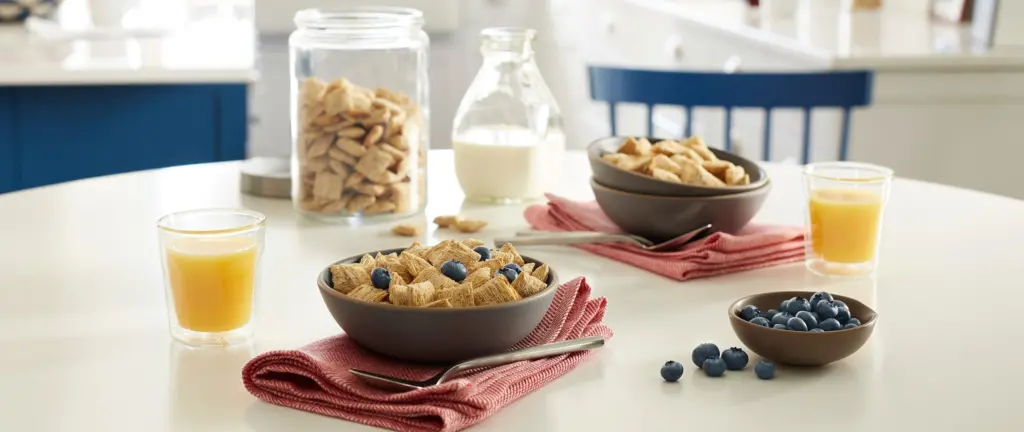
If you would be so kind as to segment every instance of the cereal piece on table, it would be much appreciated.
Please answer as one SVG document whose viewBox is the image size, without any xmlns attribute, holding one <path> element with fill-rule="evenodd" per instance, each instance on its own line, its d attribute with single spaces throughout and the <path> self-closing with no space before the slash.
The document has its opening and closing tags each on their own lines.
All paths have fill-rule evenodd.
<svg viewBox="0 0 1024 432">
<path fill-rule="evenodd" d="M 489 267 L 482 267 L 476 269 L 469 273 L 462 283 L 464 284 L 468 283 L 474 287 L 480 286 L 490 280 L 493 273 Z"/>
<path fill-rule="evenodd" d="M 485 242 L 477 239 L 471 238 L 467 239 L 465 239 L 460 242 L 468 247 L 473 248 L 480 246 L 482 246 L 486 244 Z"/>
<path fill-rule="evenodd" d="M 548 281 L 549 268 L 546 263 L 536 268 L 530 275 L 540 280 L 545 283 L 549 282 Z"/>
<path fill-rule="evenodd" d="M 373 204 L 369 206 L 364 210 L 364 214 L 367 215 L 385 213 L 393 212 L 396 207 L 394 203 L 389 201 L 382 201 L 378 200 Z"/>
<path fill-rule="evenodd" d="M 447 228 L 463 219 L 459 216 L 455 215 L 441 215 L 443 216 L 438 216 L 433 219 L 433 222 L 438 225 L 439 228 Z"/>
<path fill-rule="evenodd" d="M 701 164 L 705 169 L 716 177 L 725 182 L 725 174 L 728 169 L 734 166 L 731 162 L 726 161 L 722 160 L 717 160 L 713 161 L 706 161 Z"/>
<path fill-rule="evenodd" d="M 351 199 L 346 207 L 346 210 L 351 213 L 356 213 L 362 211 L 371 205 L 376 201 L 376 197 L 369 195 L 361 194 L 357 194 Z"/>
<path fill-rule="evenodd" d="M 397 286 L 389 289 L 391 302 L 396 305 L 407 306 L 420 307 L 429 303 L 434 300 L 435 287 L 428 281 L 417 283 L 413 283 L 409 285 Z"/>
<path fill-rule="evenodd" d="M 364 156 L 367 152 L 366 148 L 360 143 L 351 139 L 347 138 L 338 138 L 336 142 L 335 141 L 335 146 L 341 150 L 355 157 L 360 157 Z"/>
<path fill-rule="evenodd" d="M 659 154 L 654 156 L 648 166 L 649 170 L 657 169 L 661 169 L 666 171 L 673 172 L 680 170 L 680 165 L 671 159 L 667 156 L 663 154 Z"/>
<path fill-rule="evenodd" d="M 473 289 L 473 294 L 474 304 L 480 306 L 500 304 L 522 299 L 517 292 L 504 277 L 495 277 L 479 287 Z"/>
<path fill-rule="evenodd" d="M 468 268 L 479 261 L 480 255 L 467 246 L 459 242 L 452 240 L 445 240 L 430 249 L 423 257 L 434 266 L 439 268 L 444 262 L 451 260 L 456 260 L 460 262 Z"/>
<path fill-rule="evenodd" d="M 391 228 L 392 233 L 399 236 L 412 237 L 416 237 L 421 235 L 420 229 L 417 225 L 407 224 L 398 224 Z"/>
<path fill-rule="evenodd" d="M 650 142 L 645 138 L 636 139 L 632 137 L 628 137 L 616 152 L 625 154 L 641 156 L 648 155 L 651 153 L 652 146 Z"/>
<path fill-rule="evenodd" d="M 347 295 L 358 300 L 375 303 L 384 301 L 388 296 L 388 291 L 376 288 L 370 284 L 363 284 L 348 293 Z"/>
<path fill-rule="evenodd" d="M 677 174 L 663 169 L 658 168 L 650 169 L 650 174 L 653 178 L 664 181 L 675 183 L 684 183 Z"/>
<path fill-rule="evenodd" d="M 454 288 L 438 291 L 435 292 L 435 299 L 440 300 L 442 299 L 449 300 L 453 307 L 470 307 L 475 305 L 474 300 L 473 285 L 464 281 L 463 283 Z"/>
<path fill-rule="evenodd" d="M 743 167 L 734 165 L 730 167 L 725 171 L 724 180 L 727 185 L 744 185 L 749 184 L 749 175 L 745 171 Z"/>
<path fill-rule="evenodd" d="M 513 287 L 522 298 L 527 298 L 543 290 L 547 287 L 547 284 L 539 279 L 525 273 L 519 273 L 519 275 L 512 284 Z"/>
<path fill-rule="evenodd" d="M 453 224 L 452 227 L 456 230 L 462 233 L 474 233 L 479 231 L 485 227 L 489 223 L 481 220 L 468 220 L 461 220 Z"/>
<path fill-rule="evenodd" d="M 452 308 L 453 306 L 451 302 L 447 299 L 438 299 L 424 305 L 422 307 L 431 308 Z"/>
<path fill-rule="evenodd" d="M 428 268 L 433 268 L 430 263 L 425 260 L 421 257 L 408 250 L 402 252 L 399 257 L 405 265 L 408 272 L 414 278 L 420 274 L 424 270 Z"/>
<path fill-rule="evenodd" d="M 438 290 L 443 290 L 455 287 L 457 283 L 443 274 L 436 267 L 428 267 L 427 269 L 421 270 L 412 282 L 414 284 L 425 282 L 431 282 L 433 287 Z"/>
<path fill-rule="evenodd" d="M 512 263 L 518 264 L 520 267 L 526 264 L 525 262 L 512 243 L 505 243 L 498 251 L 511 254 Z"/>
<path fill-rule="evenodd" d="M 699 136 L 693 136 L 683 141 L 683 145 L 692 149 L 706 161 L 713 161 L 718 159 Z"/>
<path fill-rule="evenodd" d="M 532 274 L 535 268 L 536 264 L 531 262 L 532 263 L 526 263 L 526 264 L 522 266 L 522 272 L 528 274 Z"/>
<path fill-rule="evenodd" d="M 687 148 L 677 141 L 671 140 L 662 140 L 652 145 L 652 153 L 670 156 L 677 154 L 683 153 Z"/>
<path fill-rule="evenodd" d="M 361 285 L 370 284 L 370 272 L 361 264 L 339 264 L 330 266 L 333 288 L 337 291 L 345 295 Z"/>
<path fill-rule="evenodd" d="M 342 180 L 339 175 L 329 172 L 318 172 L 313 187 L 313 196 L 322 200 L 333 201 L 341 198 L 341 193 L 343 189 L 342 184 Z"/>
</svg>

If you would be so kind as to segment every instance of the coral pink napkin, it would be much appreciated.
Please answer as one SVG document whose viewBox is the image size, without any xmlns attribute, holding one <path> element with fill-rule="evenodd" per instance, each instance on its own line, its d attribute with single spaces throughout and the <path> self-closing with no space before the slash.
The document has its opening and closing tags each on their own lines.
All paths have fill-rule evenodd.
<svg viewBox="0 0 1024 432">
<path fill-rule="evenodd" d="M 479 422 L 508 404 L 570 371 L 594 351 L 586 351 L 500 366 L 464 375 L 438 386 L 402 393 L 391 393 L 368 386 L 349 374 L 348 368 L 358 368 L 414 380 L 424 380 L 439 372 L 442 368 L 398 362 L 363 350 L 344 334 L 312 343 L 296 350 L 266 352 L 251 360 L 241 371 L 245 388 L 259 399 L 274 404 L 373 426 L 403 431 L 453 431 L 463 429 Z M 610 339 L 612 331 L 602 323 L 606 306 L 606 298 L 590 298 L 591 288 L 581 276 L 560 286 L 550 308 L 538 327 L 513 349 L 577 338 L 600 335 Z"/>
<path fill-rule="evenodd" d="M 687 245 L 682 251 L 652 252 L 624 243 L 614 243 L 579 245 L 584 250 L 635 266 L 667 277 L 682 281 L 755 269 L 802 260 L 804 256 L 804 228 L 798 227 L 764 225 L 751 223 L 735 235 L 716 233 Z M 595 202 L 576 202 L 548 194 L 548 204 L 529 206 L 523 215 L 533 228 L 546 231 L 595 231 L 615 233 L 622 232 L 601 210 Z"/>
</svg>

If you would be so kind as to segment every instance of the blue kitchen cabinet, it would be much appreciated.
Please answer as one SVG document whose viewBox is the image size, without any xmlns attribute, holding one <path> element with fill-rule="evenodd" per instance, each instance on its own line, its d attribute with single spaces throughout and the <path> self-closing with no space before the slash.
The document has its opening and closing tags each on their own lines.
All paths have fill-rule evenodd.
<svg viewBox="0 0 1024 432">
<path fill-rule="evenodd" d="M 247 84 L 183 84 L 175 85 L 49 86 L 0 88 L 0 191 L 14 190 L 97 176 L 187 164 L 244 159 L 248 127 Z"/>
</svg>

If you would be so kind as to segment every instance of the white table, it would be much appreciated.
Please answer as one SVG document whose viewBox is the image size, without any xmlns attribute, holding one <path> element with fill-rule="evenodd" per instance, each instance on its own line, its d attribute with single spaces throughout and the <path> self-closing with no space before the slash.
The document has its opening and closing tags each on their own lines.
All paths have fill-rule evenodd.
<svg viewBox="0 0 1024 432">
<path fill-rule="evenodd" d="M 887 217 L 878 279 L 832 283 L 809 276 L 800 264 L 680 284 L 573 248 L 531 247 L 524 252 L 556 264 L 566 279 L 585 274 L 597 293 L 609 298 L 607 321 L 616 334 L 609 344 L 578 369 L 515 403 L 478 426 L 478 430 L 511 431 L 586 430 L 762 430 L 796 424 L 833 431 L 959 430 L 1008 431 L 1024 429 L 1024 370 L 1017 366 L 1024 340 L 1020 324 L 1024 281 L 1016 253 L 1024 242 L 1024 202 L 927 183 L 896 180 Z M 239 196 L 236 163 L 182 167 L 93 179 L 0 196 L 0 403 L 0 431 L 313 431 L 366 430 L 363 426 L 266 404 L 250 396 L 241 386 L 239 370 L 252 353 L 297 346 L 338 332 L 312 281 L 318 270 L 333 260 L 367 250 L 404 246 L 410 240 L 387 235 L 390 224 L 357 228 L 317 224 L 295 216 L 288 202 Z M 252 349 L 190 351 L 174 344 L 168 336 L 154 221 L 162 214 L 187 208 L 242 205 L 268 214 L 264 285 Z M 872 302 L 883 316 L 872 339 L 860 352 L 840 363 L 822 369 L 780 369 L 774 382 L 757 381 L 750 369 L 718 379 L 707 378 L 688 362 L 691 349 L 701 341 L 714 341 L 724 348 L 737 343 L 725 317 L 728 303 L 746 294 L 785 289 L 826 289 Z M 450 152 L 431 153 L 431 203 L 424 218 L 458 212 L 491 221 L 482 239 L 527 228 L 519 207 L 482 207 L 463 203 L 451 169 Z M 803 219 L 799 172 L 796 167 L 768 166 L 775 186 L 757 221 L 799 224 Z M 570 176 L 560 193 L 575 198 L 589 198 L 586 161 L 577 153 L 568 158 Z M 670 358 L 687 365 L 681 385 L 662 384 L 657 369 Z M 431 242 L 449 234 L 430 230 Z"/>
</svg>

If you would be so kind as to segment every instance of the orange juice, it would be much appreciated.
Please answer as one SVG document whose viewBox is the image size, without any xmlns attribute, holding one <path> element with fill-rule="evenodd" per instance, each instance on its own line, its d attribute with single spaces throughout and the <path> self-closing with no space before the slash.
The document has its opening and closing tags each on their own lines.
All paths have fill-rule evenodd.
<svg viewBox="0 0 1024 432">
<path fill-rule="evenodd" d="M 878 191 L 850 189 L 820 189 L 812 191 L 809 204 L 812 249 L 817 256 L 828 262 L 839 263 L 862 263 L 872 261 L 875 254 L 882 209 L 882 198 Z"/>
<path fill-rule="evenodd" d="M 235 237 L 231 238 L 181 238 L 170 243 L 166 250 L 166 264 L 176 315 L 180 326 L 185 329 L 200 332 L 223 332 L 238 329 L 249 322 L 252 310 L 256 261 L 258 253 L 258 247 L 252 238 Z"/>
</svg>

